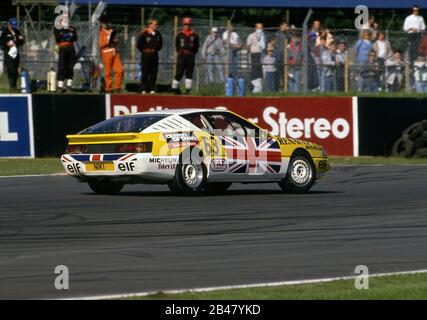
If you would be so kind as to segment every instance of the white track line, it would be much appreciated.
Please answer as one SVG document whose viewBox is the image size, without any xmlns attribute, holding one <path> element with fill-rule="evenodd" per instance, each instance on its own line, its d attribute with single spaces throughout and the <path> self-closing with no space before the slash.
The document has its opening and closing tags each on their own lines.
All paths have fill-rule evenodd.
<svg viewBox="0 0 427 320">
<path fill-rule="evenodd" d="M 22 175 L 16 175 L 4 176 L 0 176 L 0 179 L 13 178 L 20 178 L 37 177 L 42 177 L 59 176 L 64 176 L 67 174 L 63 173 L 56 173 L 54 174 L 40 174 Z"/>
<path fill-rule="evenodd" d="M 160 293 L 169 294 L 178 294 L 190 292 L 208 292 L 222 290 L 239 289 L 263 287 L 268 287 L 283 286 L 296 285 L 329 282 L 340 280 L 348 280 L 355 279 L 357 275 L 352 276 L 336 277 L 330 278 L 326 278 L 303 280 L 296 280 L 276 282 L 263 283 L 240 285 L 223 286 L 199 288 L 172 290 L 164 290 L 148 292 L 127 293 L 121 294 L 86 296 L 64 299 L 65 300 L 90 300 L 113 299 L 121 299 L 135 297 L 142 297 Z M 406 275 L 422 273 L 427 273 L 427 269 L 422 269 L 420 270 L 398 272 L 382 273 L 374 274 L 370 274 L 369 277 L 379 277 L 401 275 Z"/>
</svg>

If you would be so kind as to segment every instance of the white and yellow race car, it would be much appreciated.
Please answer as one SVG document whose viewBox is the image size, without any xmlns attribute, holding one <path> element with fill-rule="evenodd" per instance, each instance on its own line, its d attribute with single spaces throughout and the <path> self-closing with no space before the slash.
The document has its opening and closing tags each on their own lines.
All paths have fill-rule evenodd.
<svg viewBox="0 0 427 320">
<path fill-rule="evenodd" d="M 112 194 L 120 192 L 124 185 L 142 183 L 167 184 L 172 192 L 195 193 L 203 191 L 214 193 L 224 192 L 233 183 L 277 182 L 284 191 L 300 193 L 309 191 L 316 179 L 329 170 L 329 162 L 324 148 L 314 143 L 299 140 L 276 137 L 249 121 L 230 111 L 205 109 L 171 109 L 159 111 L 145 112 L 115 117 L 96 124 L 75 135 L 66 136 L 69 142 L 66 152 L 60 159 L 67 174 L 87 183 L 96 194 Z"/>
</svg>

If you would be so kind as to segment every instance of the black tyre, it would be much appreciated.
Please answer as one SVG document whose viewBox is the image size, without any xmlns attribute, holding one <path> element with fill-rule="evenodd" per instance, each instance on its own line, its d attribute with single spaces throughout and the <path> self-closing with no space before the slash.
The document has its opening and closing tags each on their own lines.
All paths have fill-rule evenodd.
<svg viewBox="0 0 427 320">
<path fill-rule="evenodd" d="M 95 180 L 93 181 L 89 181 L 88 184 L 89 186 L 95 193 L 100 194 L 110 195 L 119 193 L 122 189 L 124 185 L 123 183 L 113 182 L 109 180 L 103 180 L 97 181 L 99 180 Z"/>
<path fill-rule="evenodd" d="M 208 193 L 213 194 L 220 194 L 225 192 L 232 184 L 232 182 L 210 182 L 212 183 L 207 183 L 205 188 Z"/>
<path fill-rule="evenodd" d="M 307 155 L 301 154 L 292 157 L 289 164 L 288 171 L 286 176 L 279 184 L 283 191 L 291 193 L 304 193 L 308 191 L 313 185 L 315 181 L 315 169 L 314 164 L 311 158 Z"/>
<path fill-rule="evenodd" d="M 191 153 L 183 152 L 184 156 L 182 156 L 176 169 L 175 174 L 173 179 L 168 185 L 171 191 L 175 193 L 181 193 L 192 194 L 200 192 L 205 188 L 206 182 L 207 171 L 200 151 L 194 149 Z"/>
</svg>

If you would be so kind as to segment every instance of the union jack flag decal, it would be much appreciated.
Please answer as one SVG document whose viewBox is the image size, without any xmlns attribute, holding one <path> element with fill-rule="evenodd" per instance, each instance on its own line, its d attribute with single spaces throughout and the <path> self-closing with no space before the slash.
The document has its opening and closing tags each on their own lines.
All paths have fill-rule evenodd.
<svg viewBox="0 0 427 320">
<path fill-rule="evenodd" d="M 276 174 L 280 172 L 281 166 L 281 154 L 280 147 L 277 141 L 271 138 L 243 137 L 233 137 L 221 136 L 222 144 L 227 154 L 230 173 L 263 174 Z"/>
</svg>

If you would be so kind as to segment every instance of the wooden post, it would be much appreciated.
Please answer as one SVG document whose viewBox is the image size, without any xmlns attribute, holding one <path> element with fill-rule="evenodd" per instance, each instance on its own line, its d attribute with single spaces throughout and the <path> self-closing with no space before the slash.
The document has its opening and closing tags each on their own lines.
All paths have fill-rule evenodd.
<svg viewBox="0 0 427 320">
<path fill-rule="evenodd" d="M 143 30 L 145 25 L 145 7 L 141 7 L 141 30 Z"/>
<path fill-rule="evenodd" d="M 214 27 L 213 26 L 213 10 L 211 7 L 209 13 L 209 18 L 210 28 Z"/>
<path fill-rule="evenodd" d="M 132 36 L 131 39 L 131 68 L 132 80 L 135 80 L 135 73 L 136 55 L 136 40 L 135 36 Z"/>
<path fill-rule="evenodd" d="M 284 61 L 283 69 L 284 67 L 283 74 L 284 92 L 287 93 L 288 91 L 288 52 L 287 48 L 288 44 L 288 39 L 286 36 L 284 46 L 284 53 L 283 51 L 284 58 L 283 63 Z"/>
<path fill-rule="evenodd" d="M 226 52 L 226 56 L 225 73 L 225 77 L 228 78 L 229 76 L 229 69 L 230 51 L 230 47 L 231 29 L 231 20 L 227 20 L 227 33 Z M 232 75 L 235 76 L 237 75 Z"/>
<path fill-rule="evenodd" d="M 349 55 L 347 50 L 345 53 L 344 74 L 344 90 L 346 94 L 349 90 Z"/>
<path fill-rule="evenodd" d="M 174 16 L 173 34 L 173 46 L 174 50 L 173 59 L 173 74 L 172 76 L 174 77 L 176 73 L 176 71 L 177 65 L 176 67 L 177 61 L 177 54 L 175 46 L 175 43 L 178 32 L 178 16 Z"/>
<path fill-rule="evenodd" d="M 20 7 L 18 4 L 16 7 L 16 16 L 18 24 L 19 26 L 20 20 Z"/>
</svg>

